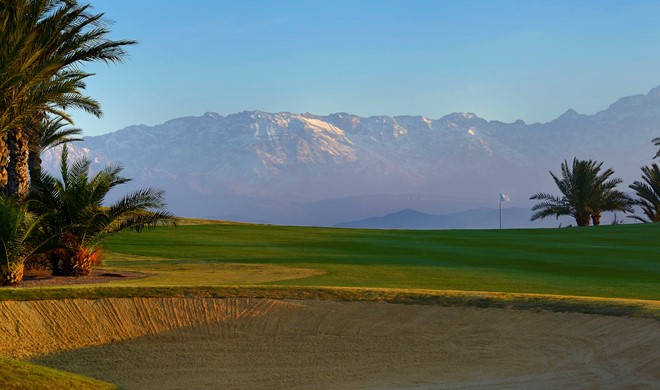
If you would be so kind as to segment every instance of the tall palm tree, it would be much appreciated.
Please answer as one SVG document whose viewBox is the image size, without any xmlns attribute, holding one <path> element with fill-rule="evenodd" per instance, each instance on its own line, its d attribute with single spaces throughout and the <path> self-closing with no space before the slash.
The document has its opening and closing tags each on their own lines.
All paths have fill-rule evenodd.
<svg viewBox="0 0 660 390">
<path fill-rule="evenodd" d="M 125 196 L 110 206 L 104 206 L 104 200 L 110 190 L 131 180 L 120 176 L 122 166 L 110 166 L 90 177 L 90 161 L 84 158 L 69 165 L 68 158 L 68 150 L 66 146 L 62 149 L 61 168 L 61 181 L 45 172 L 35 178 L 31 198 L 34 202 L 33 209 L 36 213 L 45 215 L 42 225 L 46 234 L 53 237 L 54 244 L 60 249 L 50 252 L 50 261 L 54 274 L 67 275 L 86 275 L 90 273 L 92 265 L 98 260 L 99 250 L 107 238 L 113 234 L 126 230 L 140 230 L 145 227 L 174 223 L 174 218 L 165 208 L 163 191 L 149 188 L 136 191 Z"/>
<path fill-rule="evenodd" d="M 52 41 L 60 34 L 53 29 L 57 13 L 57 5 L 65 2 L 45 0 L 1 0 L 0 5 L 0 133 L 2 140 L 0 144 L 0 188 L 8 193 L 24 195 L 26 175 L 27 135 L 24 130 L 24 124 L 34 118 L 43 116 L 43 112 L 52 112 L 57 115 L 67 115 L 62 109 L 69 106 L 98 111 L 98 103 L 80 94 L 86 74 L 75 69 L 66 69 L 65 62 L 52 56 Z"/>
<path fill-rule="evenodd" d="M 45 113 L 59 116 L 72 123 L 71 117 L 64 111 L 69 108 L 79 108 L 98 116 L 102 115 L 99 103 L 81 92 L 85 87 L 85 79 L 93 75 L 80 69 L 80 64 L 92 61 L 111 63 L 121 62 L 126 54 L 123 47 L 136 43 L 132 41 L 108 39 L 109 26 L 103 14 L 92 14 L 90 5 L 80 5 L 74 0 L 0 0 L 0 138 L 0 186 L 12 195 L 25 196 L 29 176 L 27 166 L 30 133 L 24 126 L 36 117 L 43 117 Z"/>
<path fill-rule="evenodd" d="M 25 261 L 43 247 L 47 240 L 40 235 L 38 228 L 40 220 L 29 213 L 25 204 L 18 203 L 16 199 L 0 194 L 0 285 L 12 285 L 21 283 L 23 276 Z"/>
<path fill-rule="evenodd" d="M 630 217 L 643 222 L 660 222 L 660 169 L 656 163 L 649 166 L 645 166 L 641 168 L 642 172 L 642 181 L 636 181 L 628 187 L 634 190 L 638 198 L 635 203 L 640 206 L 645 217 L 634 215 Z"/>
<path fill-rule="evenodd" d="M 561 166 L 561 179 L 551 172 L 550 173 L 562 196 L 557 196 L 546 193 L 538 193 L 529 198 L 533 200 L 541 200 L 531 208 L 535 211 L 530 220 L 542 219 L 550 216 L 571 216 L 575 219 L 578 226 L 589 226 L 591 219 L 596 226 L 600 224 L 601 213 L 605 211 L 621 211 L 628 212 L 632 211 L 632 200 L 623 193 L 615 189 L 622 182 L 619 178 L 609 179 L 615 173 L 611 168 L 601 172 L 602 164 L 592 160 L 579 160 L 575 157 L 570 168 L 566 159 Z"/>
</svg>

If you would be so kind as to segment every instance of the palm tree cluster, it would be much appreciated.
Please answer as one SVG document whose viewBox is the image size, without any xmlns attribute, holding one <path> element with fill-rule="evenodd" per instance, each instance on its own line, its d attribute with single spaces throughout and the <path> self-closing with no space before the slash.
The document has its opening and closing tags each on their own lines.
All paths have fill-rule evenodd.
<svg viewBox="0 0 660 390">
<path fill-rule="evenodd" d="M 0 0 L 0 187 L 6 194 L 24 199 L 27 195 L 29 186 L 29 161 L 36 161 L 45 136 L 44 132 L 52 122 L 63 121 L 72 123 L 71 116 L 65 111 L 70 108 L 81 109 L 97 116 L 102 113 L 98 102 L 83 93 L 85 82 L 92 74 L 81 70 L 80 65 L 90 62 L 118 63 L 126 56 L 124 47 L 136 43 L 128 40 L 112 40 L 107 37 L 110 31 L 102 13 L 93 14 L 89 4 L 80 4 L 72 0 Z M 30 149 L 34 156 L 30 160 Z"/>
<path fill-rule="evenodd" d="M 94 74 L 82 70 L 81 66 L 90 62 L 121 63 L 126 55 L 125 47 L 136 43 L 131 40 L 113 40 L 109 38 L 109 22 L 102 13 L 94 13 L 90 4 L 80 4 L 75 0 L 0 0 L 0 285 L 14 284 L 21 281 L 25 262 L 34 258 L 47 259 L 55 275 L 87 275 L 99 256 L 99 250 L 109 235 L 127 229 L 138 230 L 142 228 L 172 221 L 173 217 L 166 211 L 162 190 L 146 189 L 131 193 L 109 206 L 103 204 L 108 191 L 130 180 L 120 175 L 122 166 L 110 166 L 94 175 L 90 175 L 90 162 L 85 159 L 69 163 L 67 147 L 63 147 L 61 163 L 61 180 L 41 170 L 40 153 L 46 149 L 76 140 L 82 131 L 71 127 L 73 121 L 67 110 L 74 108 L 99 116 L 103 113 L 98 102 L 84 93 L 85 81 Z"/>
<path fill-rule="evenodd" d="M 599 163 L 592 160 L 584 160 L 574 159 L 571 165 L 565 160 L 561 166 L 561 178 L 550 172 L 550 173 L 562 196 L 557 196 L 545 193 L 538 193 L 529 198 L 533 200 L 541 200 L 531 209 L 536 212 L 532 215 L 532 220 L 553 216 L 558 217 L 564 215 L 574 217 L 578 226 L 589 226 L 591 221 L 596 226 L 600 224 L 602 212 L 607 211 L 617 211 L 632 212 L 633 201 L 627 195 L 616 189 L 617 185 L 623 181 L 618 178 L 610 178 L 615 173 L 611 168 L 601 172 L 603 162 Z"/>
<path fill-rule="evenodd" d="M 565 160 L 561 165 L 561 178 L 550 172 L 553 179 L 561 193 L 561 196 L 545 193 L 536 193 L 530 199 L 540 201 L 531 208 L 535 211 L 530 220 L 542 219 L 551 216 L 569 216 L 574 217 L 578 226 L 589 226 L 592 221 L 594 226 L 600 225 L 602 213 L 610 211 L 634 212 L 634 206 L 638 206 L 645 216 L 632 215 L 631 218 L 644 222 L 660 222 L 660 171 L 657 164 L 642 167 L 642 181 L 635 181 L 630 187 L 637 196 L 636 200 L 615 188 L 623 181 L 619 178 L 612 178 L 614 171 L 610 168 L 602 171 L 603 163 L 590 160 L 580 160 L 575 158 L 571 165 Z M 660 138 L 655 138 L 653 143 L 660 146 Z M 660 152 L 653 158 L 660 157 Z"/>
</svg>

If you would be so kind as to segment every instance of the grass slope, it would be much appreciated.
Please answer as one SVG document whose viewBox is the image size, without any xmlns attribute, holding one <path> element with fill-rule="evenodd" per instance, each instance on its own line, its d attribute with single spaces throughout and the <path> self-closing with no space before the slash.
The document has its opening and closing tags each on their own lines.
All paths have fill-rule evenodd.
<svg viewBox="0 0 660 390">
<path fill-rule="evenodd" d="M 10 390 L 30 390 L 34 389 L 55 390 L 89 390 L 118 389 L 114 385 L 79 375 L 63 371 L 32 364 L 17 360 L 0 357 L 0 388 Z"/>
<path fill-rule="evenodd" d="M 108 262 L 108 267 L 160 273 L 159 277 L 116 283 L 127 286 L 200 286 L 241 285 L 240 279 L 229 283 L 218 272 L 232 264 L 282 266 L 316 271 L 305 277 L 304 272 L 295 279 L 263 277 L 257 284 L 288 286 L 356 287 L 486 291 L 648 299 L 660 300 L 660 224 L 619 225 L 593 228 L 497 230 L 459 230 L 437 231 L 368 230 L 233 224 L 208 224 L 155 229 L 147 232 L 122 234 L 112 239 L 106 248 L 115 253 Z M 181 278 L 187 272 L 195 273 L 195 278 Z M 131 254 L 125 260 L 115 254 Z"/>
</svg>

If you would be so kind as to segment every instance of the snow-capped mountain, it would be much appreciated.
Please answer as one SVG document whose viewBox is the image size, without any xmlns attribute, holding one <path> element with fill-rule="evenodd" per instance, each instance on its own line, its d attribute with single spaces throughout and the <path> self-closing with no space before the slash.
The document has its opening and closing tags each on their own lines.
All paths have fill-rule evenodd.
<svg viewBox="0 0 660 390">
<path fill-rule="evenodd" d="M 362 117 L 345 113 L 337 113 L 325 116 L 309 114 L 246 112 L 224 116 L 214 113 L 174 119 L 157 126 L 133 126 L 101 136 L 91 137 L 70 146 L 75 156 L 88 155 L 97 167 L 112 162 L 120 162 L 126 167 L 124 173 L 134 179 L 134 187 L 155 186 L 166 189 L 171 210 L 180 215 L 214 217 L 242 214 L 245 218 L 278 223 L 314 224 L 328 225 L 400 210 L 407 207 L 430 213 L 458 211 L 473 207 L 492 206 L 500 192 L 508 193 L 519 205 L 528 206 L 529 195 L 541 191 L 555 191 L 547 170 L 558 172 L 561 161 L 575 157 L 603 161 L 629 184 L 639 176 L 639 167 L 650 162 L 654 152 L 650 139 L 660 136 L 660 90 L 659 86 L 647 94 L 621 98 L 608 108 L 593 115 L 583 115 L 570 110 L 551 122 L 528 125 L 521 121 L 510 123 L 485 120 L 472 113 L 454 113 L 435 120 L 420 116 L 384 116 Z M 57 163 L 59 150 L 51 150 L 42 157 L 46 166 L 53 170 Z M 379 199 L 394 208 L 375 211 Z M 334 197 L 345 201 L 328 202 Z"/>
</svg>

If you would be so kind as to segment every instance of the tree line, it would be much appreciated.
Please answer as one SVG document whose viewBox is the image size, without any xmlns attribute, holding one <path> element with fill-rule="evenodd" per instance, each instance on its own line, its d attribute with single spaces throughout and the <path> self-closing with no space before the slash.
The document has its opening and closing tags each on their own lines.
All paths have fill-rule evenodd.
<svg viewBox="0 0 660 390">
<path fill-rule="evenodd" d="M 547 193 L 539 193 L 532 195 L 529 199 L 540 201 L 531 208 L 535 213 L 531 216 L 531 221 L 552 216 L 569 216 L 574 218 L 578 226 L 600 225 L 602 213 L 610 211 L 620 211 L 624 213 L 633 213 L 635 206 L 639 207 L 644 215 L 634 215 L 628 216 L 642 222 L 660 222 L 660 169 L 656 163 L 641 167 L 642 175 L 642 180 L 634 182 L 628 187 L 635 192 L 636 198 L 632 198 L 616 188 L 623 181 L 619 178 L 613 178 L 614 172 L 611 168 L 602 171 L 603 163 L 590 160 L 581 160 L 574 158 L 571 165 L 565 160 L 561 165 L 561 177 L 549 172 L 562 195 L 559 196 Z M 655 146 L 660 146 L 660 137 L 652 140 Z M 660 148 L 654 158 L 660 158 Z"/>
<path fill-rule="evenodd" d="M 126 229 L 136 230 L 173 221 L 173 216 L 166 211 L 163 191 L 149 188 L 130 193 L 108 206 L 104 200 L 110 190 L 131 180 L 121 176 L 121 165 L 109 166 L 94 175 L 90 174 L 90 162 L 86 159 L 70 162 L 66 143 L 78 139 L 81 131 L 75 127 L 69 110 L 78 109 L 100 117 L 102 112 L 99 102 L 84 93 L 86 82 L 93 74 L 82 69 L 85 63 L 96 62 L 112 64 L 124 62 L 127 47 L 137 41 L 109 39 L 110 23 L 102 13 L 94 13 L 90 4 L 81 4 L 74 0 L 0 0 L 0 285 L 11 285 L 22 281 L 26 261 L 46 263 L 55 275 L 88 275 L 93 264 L 99 261 L 100 248 L 109 235 Z M 42 170 L 40 154 L 45 150 L 63 144 L 59 179 Z"/>
</svg>

